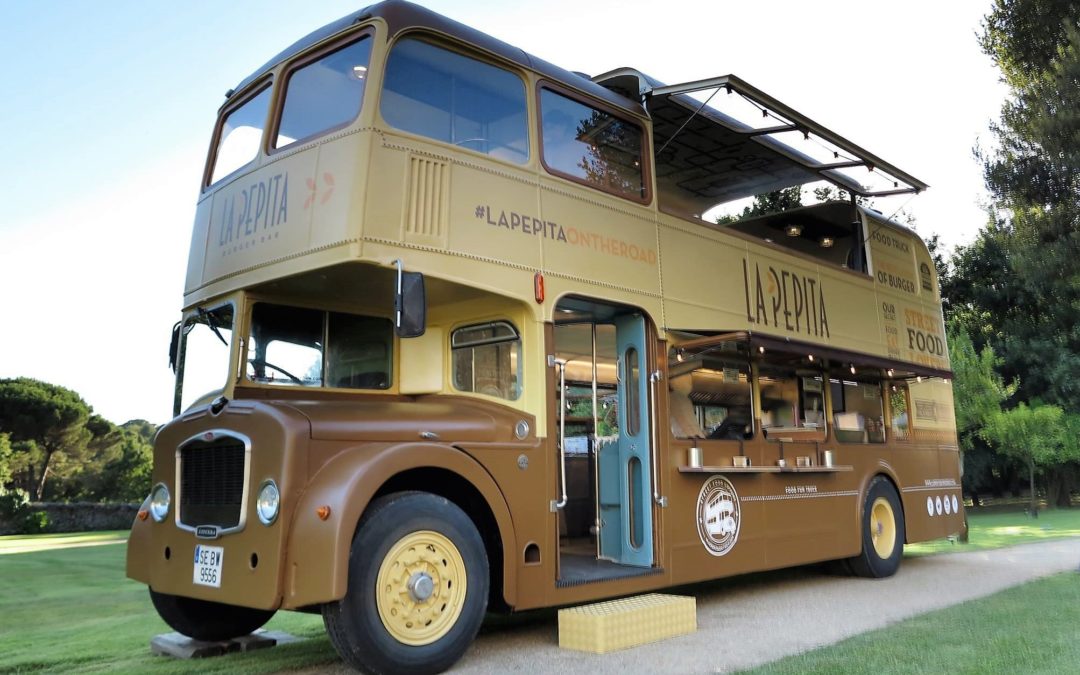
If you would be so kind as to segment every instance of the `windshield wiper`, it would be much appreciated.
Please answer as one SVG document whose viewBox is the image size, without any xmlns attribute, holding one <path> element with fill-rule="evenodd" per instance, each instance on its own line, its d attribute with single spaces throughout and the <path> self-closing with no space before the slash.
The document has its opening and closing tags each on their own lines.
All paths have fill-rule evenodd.
<svg viewBox="0 0 1080 675">
<path fill-rule="evenodd" d="M 197 307 L 198 316 L 205 318 L 208 326 L 224 345 L 229 346 L 229 342 L 223 337 L 216 324 L 213 312 L 209 312 L 201 307 Z"/>
</svg>

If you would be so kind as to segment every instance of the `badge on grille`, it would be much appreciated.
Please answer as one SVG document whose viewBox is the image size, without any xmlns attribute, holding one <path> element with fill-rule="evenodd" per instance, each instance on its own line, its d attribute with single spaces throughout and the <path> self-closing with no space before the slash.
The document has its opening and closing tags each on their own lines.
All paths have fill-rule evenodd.
<svg viewBox="0 0 1080 675">
<path fill-rule="evenodd" d="M 207 525 L 203 525 L 196 528 L 195 533 L 198 538 L 205 539 L 216 539 L 219 535 L 219 529 L 217 526 Z"/>
</svg>

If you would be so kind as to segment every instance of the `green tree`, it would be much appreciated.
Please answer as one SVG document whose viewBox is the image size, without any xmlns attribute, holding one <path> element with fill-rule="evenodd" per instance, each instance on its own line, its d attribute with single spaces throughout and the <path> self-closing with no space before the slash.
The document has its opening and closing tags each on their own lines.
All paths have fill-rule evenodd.
<svg viewBox="0 0 1080 675">
<path fill-rule="evenodd" d="M 739 216 L 721 216 L 716 219 L 717 224 L 728 224 L 749 218 L 785 211 L 802 206 L 801 193 L 801 186 L 793 186 L 793 187 L 777 191 L 756 195 L 752 204 L 744 208 Z"/>
<path fill-rule="evenodd" d="M 1020 397 L 1029 401 L 1038 397 L 1071 411 L 1080 409 L 1080 293 L 1080 182 L 1080 3 L 1063 0 L 998 0 L 986 23 L 981 45 L 999 66 L 1012 94 L 1003 106 L 1001 118 L 992 128 L 999 145 L 993 154 L 983 157 L 986 182 L 995 200 L 994 222 L 983 243 L 999 248 L 996 259 L 1002 293 L 987 307 L 998 328 L 998 350 L 1012 371 L 1024 374 Z"/>
<path fill-rule="evenodd" d="M 83 455 L 91 435 L 86 426 L 90 413 L 90 408 L 77 393 L 68 389 L 29 378 L 0 379 L 0 431 L 7 433 L 14 442 L 15 458 L 13 463 L 21 474 L 19 482 L 35 500 L 41 500 L 44 495 L 47 481 L 55 463 L 75 460 Z"/>
<path fill-rule="evenodd" d="M 12 456 L 13 452 L 9 435 L 5 433 L 0 433 L 0 492 L 12 481 Z"/>
<path fill-rule="evenodd" d="M 1030 511 L 1033 515 L 1037 510 L 1035 479 L 1037 469 L 1057 466 L 1064 462 L 1076 459 L 1078 448 L 1077 439 L 1069 434 L 1077 429 L 1078 421 L 1067 416 L 1059 406 L 1037 403 L 1030 406 L 1022 402 L 1017 407 L 997 413 L 987 420 L 981 434 L 996 445 L 1000 451 L 1021 461 L 1027 466 L 1030 484 Z"/>
<path fill-rule="evenodd" d="M 947 325 L 950 360 L 954 376 L 953 387 L 958 438 L 963 452 L 964 470 L 963 485 L 977 507 L 980 502 L 980 493 L 998 490 L 997 477 L 1006 471 L 1008 458 L 999 457 L 988 442 L 984 430 L 987 424 L 1001 414 L 1003 405 L 1015 392 L 1018 385 L 1016 381 L 1006 384 L 995 369 L 1001 362 L 989 345 L 977 350 L 962 324 L 954 319 Z"/>
</svg>

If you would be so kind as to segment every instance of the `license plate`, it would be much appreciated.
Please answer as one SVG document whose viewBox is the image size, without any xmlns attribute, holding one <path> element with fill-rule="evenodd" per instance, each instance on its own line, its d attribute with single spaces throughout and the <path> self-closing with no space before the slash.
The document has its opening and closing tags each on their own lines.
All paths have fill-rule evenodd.
<svg viewBox="0 0 1080 675">
<path fill-rule="evenodd" d="M 195 584 L 220 588 L 221 584 L 223 554 L 224 548 L 199 544 L 195 547 L 193 580 Z"/>
</svg>

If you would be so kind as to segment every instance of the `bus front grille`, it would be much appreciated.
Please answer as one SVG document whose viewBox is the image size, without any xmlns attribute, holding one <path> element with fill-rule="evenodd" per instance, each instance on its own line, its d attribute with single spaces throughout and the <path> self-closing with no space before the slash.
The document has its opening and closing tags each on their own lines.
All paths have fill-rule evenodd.
<svg viewBox="0 0 1080 675">
<path fill-rule="evenodd" d="M 184 445 L 180 451 L 179 515 L 182 524 L 192 527 L 203 525 L 214 525 L 222 529 L 234 528 L 240 525 L 245 478 L 245 462 L 246 448 L 243 441 L 230 437 L 219 437 L 213 441 L 194 440 Z"/>
</svg>

